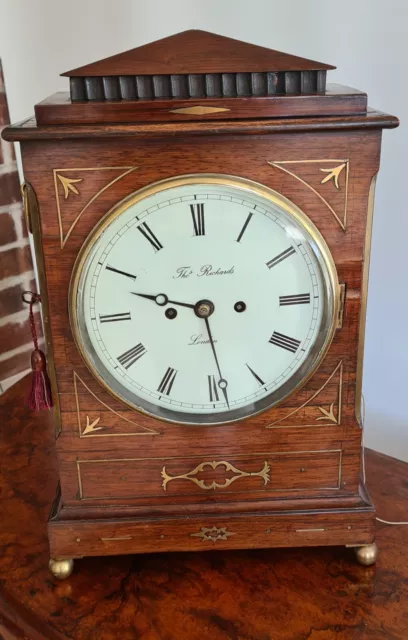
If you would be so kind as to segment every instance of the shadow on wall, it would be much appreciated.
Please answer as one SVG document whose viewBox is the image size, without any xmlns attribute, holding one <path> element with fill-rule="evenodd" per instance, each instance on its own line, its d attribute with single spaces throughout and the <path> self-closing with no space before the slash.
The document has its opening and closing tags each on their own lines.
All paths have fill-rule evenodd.
<svg viewBox="0 0 408 640">
<path fill-rule="evenodd" d="M 0 392 L 4 391 L 31 370 L 30 361 L 32 346 L 27 307 L 21 300 L 21 293 L 25 290 L 36 290 L 31 252 L 22 210 L 19 179 L 13 144 L 3 141 L 0 135 Z M 0 62 L 0 132 L 10 122 L 1 61 Z"/>
</svg>

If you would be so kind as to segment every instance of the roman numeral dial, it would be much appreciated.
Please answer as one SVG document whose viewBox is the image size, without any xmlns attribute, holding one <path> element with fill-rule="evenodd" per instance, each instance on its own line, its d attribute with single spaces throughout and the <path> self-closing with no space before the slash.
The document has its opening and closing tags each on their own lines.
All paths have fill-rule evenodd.
<svg viewBox="0 0 408 640">
<path fill-rule="evenodd" d="M 163 246 L 158 239 L 146 222 L 144 222 L 137 227 L 137 228 L 140 233 L 145 237 L 147 241 L 151 244 L 155 251 L 158 251 L 163 248 Z"/>
<path fill-rule="evenodd" d="M 237 422 L 276 406 L 304 383 L 325 356 L 333 335 L 338 294 L 337 277 L 326 245 L 310 220 L 284 197 L 267 186 L 231 175 L 218 163 L 219 174 L 193 173 L 200 163 L 187 175 L 179 175 L 150 184 L 132 193 L 132 178 L 122 189 L 130 194 L 110 210 L 86 241 L 71 289 L 70 307 L 79 350 L 96 378 L 105 381 L 114 396 L 157 421 L 157 431 L 164 434 L 167 430 L 175 448 L 174 429 L 167 423 L 201 426 L 188 432 L 204 447 L 209 431 L 202 426 L 231 424 L 223 430 L 238 439 Z M 278 179 L 278 173 L 267 166 L 264 156 L 259 176 L 267 181 Z M 178 174 L 170 162 L 163 171 Z"/>
<path fill-rule="evenodd" d="M 270 270 L 284 260 L 296 253 L 295 249 L 292 247 L 290 247 L 285 250 L 267 262 L 266 265 Z"/>
<path fill-rule="evenodd" d="M 289 351 L 293 353 L 297 353 L 296 352 L 301 343 L 301 341 L 290 337 L 276 331 L 275 330 L 272 336 L 269 341 L 269 343 L 276 345 L 276 346 Z"/>
<path fill-rule="evenodd" d="M 204 204 L 196 204 L 191 204 L 190 207 L 194 230 L 194 234 L 197 236 L 205 236 L 205 225 L 204 208 Z"/>
<path fill-rule="evenodd" d="M 237 238 L 237 242 L 240 242 L 244 234 L 253 215 L 252 211 L 247 217 L 243 226 Z"/>
<path fill-rule="evenodd" d="M 126 312 L 126 313 L 113 314 L 109 315 L 99 315 L 100 322 L 103 323 L 122 321 L 131 320 L 131 316 L 130 312 Z"/>
<path fill-rule="evenodd" d="M 247 364 L 246 365 L 248 369 L 252 375 L 258 382 L 262 387 L 265 383 L 259 375 Z"/>
<path fill-rule="evenodd" d="M 143 345 L 140 343 L 125 352 L 117 358 L 118 362 L 126 369 L 128 369 L 138 360 L 148 352 Z"/>
<path fill-rule="evenodd" d="M 157 389 L 158 393 L 164 394 L 168 396 L 171 392 L 178 372 L 174 369 L 169 366 L 159 385 Z"/>
<path fill-rule="evenodd" d="M 280 306 L 285 306 L 301 304 L 310 304 L 310 294 L 309 293 L 305 294 L 301 294 L 291 295 L 279 296 L 279 302 Z"/>
<path fill-rule="evenodd" d="M 218 402 L 219 400 L 219 395 L 217 386 L 214 375 L 208 375 L 208 386 L 209 396 L 210 402 Z"/>
<path fill-rule="evenodd" d="M 107 271 L 110 271 L 117 274 L 122 275 L 131 279 L 135 281 L 136 279 L 136 275 L 131 274 L 113 267 L 109 265 L 108 265 L 105 267 Z"/>
</svg>

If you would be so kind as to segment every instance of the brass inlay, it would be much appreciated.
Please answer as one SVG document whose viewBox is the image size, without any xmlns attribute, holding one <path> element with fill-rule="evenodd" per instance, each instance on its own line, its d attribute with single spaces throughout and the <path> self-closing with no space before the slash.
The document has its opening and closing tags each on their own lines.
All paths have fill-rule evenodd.
<svg viewBox="0 0 408 640">
<path fill-rule="evenodd" d="M 267 491 L 276 493 L 284 491 L 293 493 L 294 492 L 313 490 L 322 490 L 337 491 L 341 488 L 342 468 L 342 449 L 325 449 L 323 450 L 307 450 L 284 452 L 254 452 L 251 457 L 290 456 L 299 456 L 305 454 L 324 454 L 337 453 L 339 462 L 337 486 L 326 487 L 328 486 L 310 487 L 305 486 L 293 488 L 280 487 L 274 489 L 270 487 Z M 164 462 L 168 460 L 187 460 L 182 456 L 175 456 L 173 457 L 166 457 L 130 458 L 94 459 L 76 460 L 78 484 L 78 499 L 83 500 L 95 500 L 95 497 L 84 497 L 83 492 L 81 470 L 81 465 L 86 464 L 102 464 L 131 462 L 132 463 L 138 462 L 155 461 L 159 460 Z M 230 494 L 241 495 L 247 495 L 253 493 L 259 493 L 260 489 L 240 491 L 231 491 Z M 97 500 L 110 500 L 112 496 L 98 496 Z M 237 454 L 234 458 L 248 458 L 248 454 Z M 149 495 L 149 498 L 153 498 L 160 497 L 160 495 Z M 197 455 L 187 459 L 201 458 Z M 114 496 L 119 499 L 126 499 L 122 496 Z M 186 494 L 188 497 L 192 494 Z M 184 497 L 180 494 L 179 497 Z"/>
<path fill-rule="evenodd" d="M 316 421 L 327 419 L 332 422 L 336 424 L 338 424 L 338 422 L 333 410 L 334 408 L 334 403 L 331 403 L 329 410 L 324 409 L 324 408 L 319 406 L 318 408 L 321 412 L 324 415 L 317 417 L 316 416 Z"/>
<path fill-rule="evenodd" d="M 169 475 L 166 471 L 165 465 L 160 473 L 163 479 L 162 486 L 165 492 L 167 489 L 167 485 L 169 481 L 183 479 L 188 480 L 194 483 L 200 488 L 204 490 L 215 490 L 219 488 L 224 489 L 228 487 L 238 479 L 246 477 L 259 477 L 263 479 L 265 486 L 270 480 L 269 474 L 270 468 L 266 460 L 262 469 L 257 472 L 246 472 L 239 469 L 227 461 L 205 461 L 196 466 L 193 470 L 185 474 L 174 476 Z M 200 480 L 195 476 L 199 473 L 204 471 L 207 466 L 214 470 L 219 466 L 223 466 L 226 474 L 231 471 L 236 475 L 225 479 L 222 484 L 212 480 L 211 484 L 206 484 L 205 480 Z"/>
<path fill-rule="evenodd" d="M 327 207 L 338 223 L 343 231 L 346 231 L 347 221 L 347 209 L 348 193 L 349 171 L 349 159 L 318 159 L 316 160 L 277 161 L 268 161 L 268 164 L 288 174 L 299 181 L 313 192 L 325 205 Z M 338 181 L 339 176 L 344 167 L 346 172 L 345 183 L 345 198 L 344 209 L 342 213 L 342 218 L 338 214 L 324 197 L 312 186 L 302 178 L 282 165 L 309 163 L 334 163 L 337 162 L 342 163 L 334 168 L 329 169 L 330 173 L 326 177 L 322 179 L 321 184 L 333 179 L 335 185 L 339 190 Z M 321 171 L 325 171 L 325 169 L 320 169 Z"/>
<path fill-rule="evenodd" d="M 76 403 L 77 414 L 79 434 L 80 438 L 84 437 L 88 438 L 93 437 L 107 437 L 130 436 L 153 435 L 158 435 L 158 432 L 152 429 L 142 426 L 136 422 L 120 414 L 105 403 L 94 393 L 90 389 L 75 371 L 73 373 L 74 391 Z M 100 416 L 93 420 L 91 425 L 89 415 L 86 416 L 86 425 L 82 428 L 81 421 L 81 413 L 79 401 L 78 388 L 77 389 L 78 382 L 82 384 L 85 389 L 103 406 L 121 419 L 137 427 L 143 431 L 135 433 L 94 433 L 98 431 L 109 427 L 102 425 L 96 426 L 100 420 Z"/>
<path fill-rule="evenodd" d="M 339 189 L 339 176 L 342 170 L 348 165 L 345 161 L 344 163 L 332 168 L 320 168 L 320 171 L 329 174 L 321 180 L 321 184 L 325 183 L 332 179 L 336 188 Z"/>
<path fill-rule="evenodd" d="M 312 528 L 308 529 L 297 529 L 296 532 L 323 532 L 329 530 L 326 528 Z"/>
<path fill-rule="evenodd" d="M 93 167 L 91 168 L 65 168 L 53 169 L 54 186 L 60 235 L 60 240 L 61 248 L 63 248 L 77 223 L 83 214 L 94 201 L 106 190 L 118 181 L 136 169 L 138 167 Z M 80 211 L 64 237 L 62 222 L 62 218 L 58 184 L 58 180 L 61 184 L 64 191 L 64 199 L 68 199 L 69 191 L 79 196 L 79 191 L 73 184 L 83 180 L 83 178 L 73 179 L 61 174 L 70 172 L 97 171 L 105 171 L 108 170 L 118 170 L 123 172 L 120 175 L 110 181 L 93 195 Z"/>
<path fill-rule="evenodd" d="M 70 179 L 61 175 L 61 174 L 56 173 L 58 174 L 56 174 L 62 185 L 64 190 L 64 197 L 66 200 L 69 196 L 70 192 L 79 195 L 79 191 L 78 190 L 74 185 L 74 183 L 77 183 L 82 182 L 83 178 L 77 179 Z"/>
<path fill-rule="evenodd" d="M 202 541 L 210 541 L 214 543 L 219 540 L 228 540 L 228 537 L 236 534 L 228 531 L 226 527 L 216 528 L 218 527 L 214 526 L 210 528 L 206 527 L 201 527 L 200 532 L 196 533 L 191 533 L 189 537 L 196 537 L 201 538 Z"/>
<path fill-rule="evenodd" d="M 227 112 L 231 110 L 228 108 L 215 107 L 199 106 L 194 106 L 192 107 L 188 107 L 170 110 L 169 109 L 169 113 L 191 115 L 207 115 L 219 112 Z"/>
<path fill-rule="evenodd" d="M 343 361 L 340 361 L 335 368 L 329 377 L 325 382 L 308 400 L 285 416 L 265 426 L 265 428 L 293 428 L 318 426 L 317 424 L 295 425 L 284 425 L 278 426 L 280 423 L 294 415 L 299 411 L 312 402 L 324 389 L 336 374 L 339 373 L 338 401 L 337 402 L 337 419 L 334 413 L 334 402 L 327 411 L 322 407 L 317 407 L 323 415 L 315 418 L 316 421 L 325 420 L 329 420 L 329 423 L 323 423 L 325 424 L 334 423 L 340 426 L 341 422 L 342 394 L 343 372 Z M 323 426 L 322 422 L 320 426 Z"/>
<path fill-rule="evenodd" d="M 364 353 L 365 331 L 369 270 L 370 260 L 371 242 L 373 219 L 375 190 L 377 174 L 372 177 L 369 191 L 367 207 L 367 215 L 364 254 L 364 260 L 361 291 L 361 302 L 359 328 L 357 359 L 356 384 L 355 407 L 356 419 L 362 427 L 361 405 L 362 389 L 363 365 Z"/>
<path fill-rule="evenodd" d="M 91 424 L 90 422 L 88 414 L 86 417 L 86 425 L 82 435 L 86 435 L 97 430 L 103 429 L 102 425 L 98 427 L 96 425 L 98 424 L 100 420 L 100 416 L 95 419 Z"/>
<path fill-rule="evenodd" d="M 121 536 L 117 537 L 103 537 L 102 536 L 101 541 L 120 541 L 129 540 L 133 539 L 132 536 Z"/>
</svg>

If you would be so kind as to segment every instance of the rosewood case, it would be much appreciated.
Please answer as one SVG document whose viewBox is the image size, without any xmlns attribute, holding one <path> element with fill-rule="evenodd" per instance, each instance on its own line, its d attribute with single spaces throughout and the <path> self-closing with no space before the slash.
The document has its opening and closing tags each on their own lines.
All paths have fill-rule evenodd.
<svg viewBox="0 0 408 640">
<path fill-rule="evenodd" d="M 382 128 L 398 127 L 397 118 L 367 108 L 367 95 L 350 88 L 325 84 L 329 66 L 203 32 L 189 31 L 69 72 L 72 93 L 58 93 L 35 106 L 35 117 L 4 130 L 3 136 L 21 142 L 29 226 L 33 233 L 40 280 L 48 361 L 54 401 L 55 436 L 60 482 L 48 527 L 52 559 L 145 552 L 288 546 L 368 545 L 374 542 L 375 511 L 361 479 L 361 427 L 360 402 L 366 302 L 374 187 L 379 165 Z M 91 375 L 76 349 L 68 317 L 68 290 L 75 258 L 88 235 L 108 209 L 133 192 L 163 178 L 192 173 L 216 173 L 242 176 L 278 191 L 301 208 L 323 235 L 335 262 L 343 296 L 336 333 L 326 357 L 308 382 L 280 405 L 236 424 L 197 427 L 166 423 L 134 411 L 111 396 Z"/>
</svg>

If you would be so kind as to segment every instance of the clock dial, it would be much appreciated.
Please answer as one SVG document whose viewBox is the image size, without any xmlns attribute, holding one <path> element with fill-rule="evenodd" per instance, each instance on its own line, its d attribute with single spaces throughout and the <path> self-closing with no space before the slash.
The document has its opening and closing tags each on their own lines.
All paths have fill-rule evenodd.
<svg viewBox="0 0 408 640">
<path fill-rule="evenodd" d="M 96 229 L 80 254 L 72 283 L 71 319 L 78 346 L 90 368 L 111 392 L 136 408 L 161 418 L 184 423 L 213 424 L 237 420 L 262 410 L 280 401 L 307 379 L 319 362 L 333 335 L 337 295 L 337 279 L 332 261 L 321 236 L 302 212 L 278 194 L 258 184 L 234 177 L 197 175 L 170 179 L 137 192 L 111 212 Z"/>
</svg>

